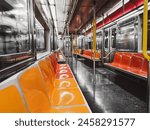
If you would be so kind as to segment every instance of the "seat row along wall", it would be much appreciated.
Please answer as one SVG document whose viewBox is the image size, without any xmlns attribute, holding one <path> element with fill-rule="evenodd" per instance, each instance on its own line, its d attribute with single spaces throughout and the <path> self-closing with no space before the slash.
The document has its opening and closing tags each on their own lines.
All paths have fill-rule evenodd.
<svg viewBox="0 0 150 130">
<path fill-rule="evenodd" d="M 111 63 L 105 63 L 105 65 L 119 69 L 125 71 L 123 72 L 128 72 L 141 77 L 147 78 L 148 70 L 148 61 L 144 58 L 143 54 L 139 53 L 122 52 L 116 52 L 114 58 L 113 62 Z"/>
<path fill-rule="evenodd" d="M 3 82 L 1 86 L 0 87 L 0 112 L 9 112 L 13 113 L 18 112 L 45 113 L 49 112 L 52 113 L 87 113 L 91 112 L 91 111 L 78 85 L 70 68 L 67 64 L 58 64 L 57 61 L 56 57 L 56 53 L 52 53 L 52 54 L 42 59 L 23 71 L 18 74 L 14 78 L 7 82 Z"/>
<path fill-rule="evenodd" d="M 78 55 L 85 58 L 92 60 L 93 60 L 94 56 L 94 52 L 91 50 L 83 50 L 83 51 L 79 49 L 76 49 L 73 53 L 73 54 Z M 100 51 L 96 51 L 95 54 L 95 59 L 98 60 L 101 58 L 101 52 Z"/>
</svg>

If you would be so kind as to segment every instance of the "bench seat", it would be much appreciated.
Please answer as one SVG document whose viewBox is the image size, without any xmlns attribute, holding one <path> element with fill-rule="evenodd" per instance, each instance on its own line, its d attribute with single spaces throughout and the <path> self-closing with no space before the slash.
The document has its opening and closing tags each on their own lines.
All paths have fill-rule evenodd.
<svg viewBox="0 0 150 130">
<path fill-rule="evenodd" d="M 147 67 L 148 63 L 146 59 L 145 59 L 141 53 L 137 53 L 123 52 L 116 52 L 114 58 L 113 62 L 111 63 L 105 63 L 106 66 L 109 66 L 115 68 L 124 72 L 130 73 L 136 76 L 144 78 L 147 78 L 147 74 L 148 74 L 147 70 L 149 69 L 147 69 L 148 65 Z"/>
</svg>

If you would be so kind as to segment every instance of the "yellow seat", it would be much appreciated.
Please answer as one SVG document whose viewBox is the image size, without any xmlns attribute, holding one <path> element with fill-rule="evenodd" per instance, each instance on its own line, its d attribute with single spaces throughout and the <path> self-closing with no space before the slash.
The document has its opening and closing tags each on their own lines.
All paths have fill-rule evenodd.
<svg viewBox="0 0 150 130">
<path fill-rule="evenodd" d="M 0 91 L 0 112 L 5 113 L 22 113 L 27 112 L 27 110 L 22 98 L 15 85 L 10 85 L 12 86 L 8 86 L 8 87 L 1 90 Z"/>
<path fill-rule="evenodd" d="M 90 112 L 87 106 L 71 106 L 73 107 L 60 108 L 61 107 L 51 108 L 51 112 L 54 113 L 90 113 Z"/>
<path fill-rule="evenodd" d="M 34 113 L 35 112 L 50 112 L 50 103 L 49 98 L 47 92 L 47 91 L 51 91 L 46 87 L 45 88 L 46 84 L 43 81 L 43 80 L 37 67 L 35 66 L 34 66 L 30 68 L 25 71 L 19 78 L 19 82 L 24 94 L 26 101 L 28 105 L 29 111 Z"/>
</svg>

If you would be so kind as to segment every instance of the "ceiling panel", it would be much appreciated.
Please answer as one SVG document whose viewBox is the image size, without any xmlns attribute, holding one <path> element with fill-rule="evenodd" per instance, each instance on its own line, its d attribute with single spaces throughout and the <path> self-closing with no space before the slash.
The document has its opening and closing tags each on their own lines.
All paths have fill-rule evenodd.
<svg viewBox="0 0 150 130">
<path fill-rule="evenodd" d="M 57 29 L 59 34 L 62 34 L 64 30 L 65 23 L 68 15 L 68 11 L 69 11 L 72 5 L 72 0 L 54 0 L 56 9 L 56 19 L 53 19 L 56 21 L 57 25 Z"/>
</svg>

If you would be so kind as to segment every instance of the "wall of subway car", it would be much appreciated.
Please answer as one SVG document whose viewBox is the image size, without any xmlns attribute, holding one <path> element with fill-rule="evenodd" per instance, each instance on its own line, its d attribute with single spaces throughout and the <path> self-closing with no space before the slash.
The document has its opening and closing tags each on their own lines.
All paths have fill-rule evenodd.
<svg viewBox="0 0 150 130">
<path fill-rule="evenodd" d="M 16 0 L 14 1 L 10 0 L 4 1 L 6 0 L 1 0 L 0 5 L 0 81 L 1 81 L 16 73 L 21 70 L 30 65 L 36 60 L 36 56 L 37 52 L 41 51 L 45 51 L 47 50 L 47 46 L 51 46 L 49 45 L 45 45 L 48 44 L 53 43 L 53 38 L 56 41 L 55 33 L 54 35 L 51 27 L 48 32 L 48 35 L 52 35 L 49 42 L 51 43 L 46 42 L 45 33 L 45 28 L 37 18 L 36 20 L 35 7 L 35 3 L 33 3 L 37 1 L 31 0 Z M 51 50 L 53 49 L 52 47 Z"/>
<path fill-rule="evenodd" d="M 130 12 L 124 16 L 119 18 L 114 21 L 109 23 L 110 24 L 106 24 L 98 29 L 97 30 L 97 36 L 96 40 L 97 44 L 97 51 L 102 51 L 104 57 L 108 55 L 110 52 L 110 56 L 108 56 L 105 60 L 105 62 L 111 62 L 113 59 L 115 50 L 116 51 L 137 52 L 142 52 L 142 40 L 143 16 L 143 12 L 141 6 L 140 8 L 131 12 Z M 77 42 L 77 48 L 84 50 L 85 49 L 92 49 L 92 33 L 85 36 L 79 36 Z M 148 13 L 149 17 L 148 15 L 149 20 L 148 21 L 148 28 L 150 28 L 150 11 Z M 83 39 L 91 39 L 91 43 L 86 40 Z M 150 42 L 150 37 L 148 36 L 148 43 Z M 150 49 L 150 44 L 148 44 L 148 49 L 149 51 Z M 150 29 L 148 30 L 148 34 L 150 33 Z M 88 46 L 88 47 L 85 46 L 89 45 Z"/>
</svg>

